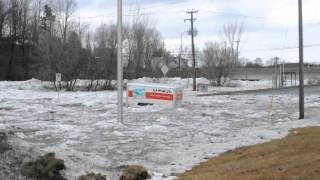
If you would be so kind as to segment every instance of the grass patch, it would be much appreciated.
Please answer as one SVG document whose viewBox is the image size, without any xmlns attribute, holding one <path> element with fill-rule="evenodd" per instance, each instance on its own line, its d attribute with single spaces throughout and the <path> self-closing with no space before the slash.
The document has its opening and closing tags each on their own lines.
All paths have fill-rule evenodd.
<svg viewBox="0 0 320 180">
<path fill-rule="evenodd" d="M 206 180 L 210 179 L 221 180 L 242 179 L 249 180 L 255 179 L 268 180 L 314 180 L 320 179 L 320 127 L 312 127 L 310 128 L 305 128 L 292 130 L 287 137 L 279 140 L 275 140 L 267 143 L 240 148 L 225 153 L 217 157 L 211 159 L 195 167 L 190 171 L 178 175 L 178 180 Z"/>
</svg>

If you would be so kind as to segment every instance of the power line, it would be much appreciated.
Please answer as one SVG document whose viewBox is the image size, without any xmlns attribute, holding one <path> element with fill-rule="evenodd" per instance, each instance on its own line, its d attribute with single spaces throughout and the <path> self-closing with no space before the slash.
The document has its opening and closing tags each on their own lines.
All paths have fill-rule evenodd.
<svg viewBox="0 0 320 180">
<path fill-rule="evenodd" d="M 158 8 L 166 8 L 166 10 L 171 9 L 176 11 L 168 11 L 164 13 L 184 13 L 184 12 L 176 10 L 178 6 L 179 7 L 185 7 L 181 4 L 176 4 L 174 5 L 170 5 L 170 7 L 163 5 L 145 6 L 141 8 L 132 9 L 126 10 L 126 13 L 137 12 L 139 12 L 143 10 Z M 106 17 L 110 17 L 114 18 L 116 17 L 115 13 L 107 13 L 109 14 L 104 14 L 93 16 L 82 17 L 80 18 L 87 19 L 93 18 Z M 163 14 L 163 11 L 158 11 L 160 12 L 149 12 L 145 13 L 131 14 L 125 14 L 122 16 L 133 16 L 146 15 L 159 14 Z"/>
<path fill-rule="evenodd" d="M 138 8 L 126 10 L 126 12 L 138 12 L 143 10 L 147 10 L 149 9 L 153 10 L 156 8 L 165 8 L 166 10 L 171 9 L 176 10 L 178 7 L 185 8 L 188 6 L 192 6 L 192 4 L 186 3 L 169 4 L 171 5 L 169 7 L 168 5 L 161 3 L 163 4 L 157 4 L 155 3 L 154 5 L 138 7 Z M 255 16 L 247 14 L 238 13 L 228 12 L 219 11 L 205 10 L 201 10 L 201 13 L 210 13 L 225 16 L 231 16 L 247 18 L 258 19 L 270 19 L 268 20 L 282 19 L 282 17 L 273 17 L 259 16 Z M 181 11 L 169 12 L 163 12 L 161 9 L 161 12 L 149 12 L 147 13 L 148 15 L 153 14 L 160 14 L 180 12 L 181 14 Z M 318 19 L 310 19 L 308 20 L 304 20 L 307 21 L 314 21 Z M 128 14 L 125 16 L 136 16 L 133 14 Z M 114 17 L 115 17 L 115 15 L 111 16 Z M 100 16 L 104 16 L 106 15 L 102 15 Z M 109 15 L 106 16 L 110 17 Z"/>
<path fill-rule="evenodd" d="M 287 47 L 277 48 L 279 47 L 275 48 L 261 49 L 243 50 L 245 51 L 243 52 L 250 52 L 265 51 L 277 51 L 286 50 L 297 49 L 300 47 L 296 46 L 294 47 Z M 305 45 L 302 47 L 307 48 L 316 47 L 320 47 L 320 44 L 308 44 L 310 45 Z"/>
<path fill-rule="evenodd" d="M 104 18 L 116 18 L 116 15 L 110 14 L 100 14 L 102 15 L 90 16 L 82 16 L 82 17 L 80 16 L 81 19 L 89 19 Z M 163 14 L 163 12 L 143 12 L 145 13 L 129 14 L 123 14 L 123 16 L 130 17 L 141 16 L 148 15 Z M 184 12 L 180 11 L 170 11 L 172 12 L 167 12 L 164 14 L 173 13 L 178 13 L 182 14 Z"/>
<path fill-rule="evenodd" d="M 123 16 L 130 17 L 138 16 L 143 15 L 150 15 L 174 13 L 183 13 L 183 12 L 179 10 L 175 10 L 176 8 L 164 6 L 165 5 L 159 5 L 155 6 L 152 6 L 140 8 L 129 10 L 125 11 L 129 14 L 124 14 Z M 219 11 L 203 10 L 205 11 L 201 11 L 201 13 L 210 13 L 222 16 L 230 16 L 243 18 L 247 18 L 259 20 L 263 19 L 266 20 L 276 20 L 283 19 L 280 17 L 274 17 L 256 16 L 245 14 L 237 13 L 225 12 Z M 104 17 L 109 18 L 116 18 L 116 17 L 115 13 L 107 13 L 109 14 L 104 14 L 93 16 L 84 16 L 82 17 L 80 16 L 81 19 L 92 19 Z M 153 9 L 157 7 L 162 7 L 169 11 L 150 12 L 139 13 L 141 10 Z M 315 21 L 315 19 L 311 19 L 309 20 L 304 20 L 307 21 Z M 176 7 L 184 7 L 181 5 L 176 5 Z M 137 12 L 137 13 L 131 14 L 133 12 Z M 175 11 L 170 11 L 172 9 Z"/>
<path fill-rule="evenodd" d="M 176 9 L 178 7 L 186 7 L 184 6 L 189 4 L 185 3 L 184 2 L 185 5 L 182 4 L 184 3 L 180 3 L 178 4 L 169 5 L 171 6 L 168 8 L 168 5 L 161 5 L 157 4 L 159 5 L 147 6 L 143 6 L 142 8 L 138 8 L 130 10 L 127 11 L 136 11 L 150 9 L 159 8 L 174 9 Z"/>
<path fill-rule="evenodd" d="M 243 14 L 237 13 L 223 12 L 215 11 L 203 11 L 205 12 L 207 12 L 219 15 L 226 16 L 230 16 L 241 17 L 246 18 L 261 19 L 281 19 L 279 18 L 264 17 L 262 16 L 255 16 Z M 202 11 L 200 11 L 202 12 L 204 12 Z"/>
</svg>

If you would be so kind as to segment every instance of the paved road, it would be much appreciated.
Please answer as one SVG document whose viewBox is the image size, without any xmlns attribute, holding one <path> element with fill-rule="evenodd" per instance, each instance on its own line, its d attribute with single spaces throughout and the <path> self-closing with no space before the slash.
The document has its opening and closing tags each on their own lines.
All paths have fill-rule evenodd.
<svg viewBox="0 0 320 180">
<path fill-rule="evenodd" d="M 214 93 L 200 94 L 197 96 L 210 96 L 225 95 L 244 94 L 254 94 L 258 95 L 263 94 L 272 94 L 273 89 L 260 89 L 258 90 L 250 90 L 238 91 L 228 92 Z M 299 91 L 299 87 L 287 87 L 289 88 L 276 89 L 275 92 L 277 94 L 297 94 L 298 96 Z M 305 86 L 305 93 L 306 95 L 315 94 L 319 94 L 320 96 L 320 85 L 314 85 L 310 86 Z"/>
</svg>

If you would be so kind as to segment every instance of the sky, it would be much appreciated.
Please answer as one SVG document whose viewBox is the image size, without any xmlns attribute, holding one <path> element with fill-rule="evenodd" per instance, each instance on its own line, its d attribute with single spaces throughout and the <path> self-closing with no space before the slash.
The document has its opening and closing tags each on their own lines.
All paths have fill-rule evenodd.
<svg viewBox="0 0 320 180">
<path fill-rule="evenodd" d="M 195 15 L 196 20 L 195 26 L 199 33 L 195 39 L 196 48 L 202 50 L 207 42 L 221 42 L 221 37 L 224 25 L 236 22 L 243 24 L 244 30 L 243 36 L 240 43 L 240 56 L 248 58 L 252 60 L 259 57 L 266 61 L 271 58 L 277 56 L 287 62 L 298 62 L 299 57 L 297 48 L 298 44 L 298 0 L 123 0 L 124 17 L 124 21 L 128 21 L 137 14 L 138 10 L 142 13 L 147 15 L 154 25 L 161 33 L 166 45 L 167 49 L 173 52 L 178 52 L 181 41 L 184 46 L 191 46 L 190 36 L 186 32 L 190 27 L 190 23 L 183 20 L 191 17 L 185 11 L 192 10 L 199 10 Z M 305 62 L 315 62 L 320 63 L 320 15 L 319 10 L 320 4 L 320 0 L 303 0 L 304 26 Z M 78 4 L 78 9 L 77 16 L 79 16 L 82 22 L 90 24 L 91 29 L 93 29 L 102 23 L 116 23 L 117 0 L 76 0 Z"/>
</svg>

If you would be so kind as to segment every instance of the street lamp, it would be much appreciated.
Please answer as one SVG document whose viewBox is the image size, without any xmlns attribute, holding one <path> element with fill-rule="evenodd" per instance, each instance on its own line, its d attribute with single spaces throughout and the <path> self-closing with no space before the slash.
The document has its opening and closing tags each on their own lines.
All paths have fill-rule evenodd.
<svg viewBox="0 0 320 180">
<path fill-rule="evenodd" d="M 303 15 L 302 0 L 298 0 L 298 11 L 299 17 L 298 15 L 299 23 L 299 119 L 304 119 L 304 79 L 304 56 L 303 37 Z"/>
<path fill-rule="evenodd" d="M 123 124 L 123 72 L 122 53 L 122 0 L 118 0 L 118 8 L 117 12 L 118 18 L 117 22 L 118 21 L 117 25 L 118 29 L 117 36 L 117 77 L 118 95 L 117 93 L 118 99 L 118 122 L 122 124 Z"/>
</svg>

